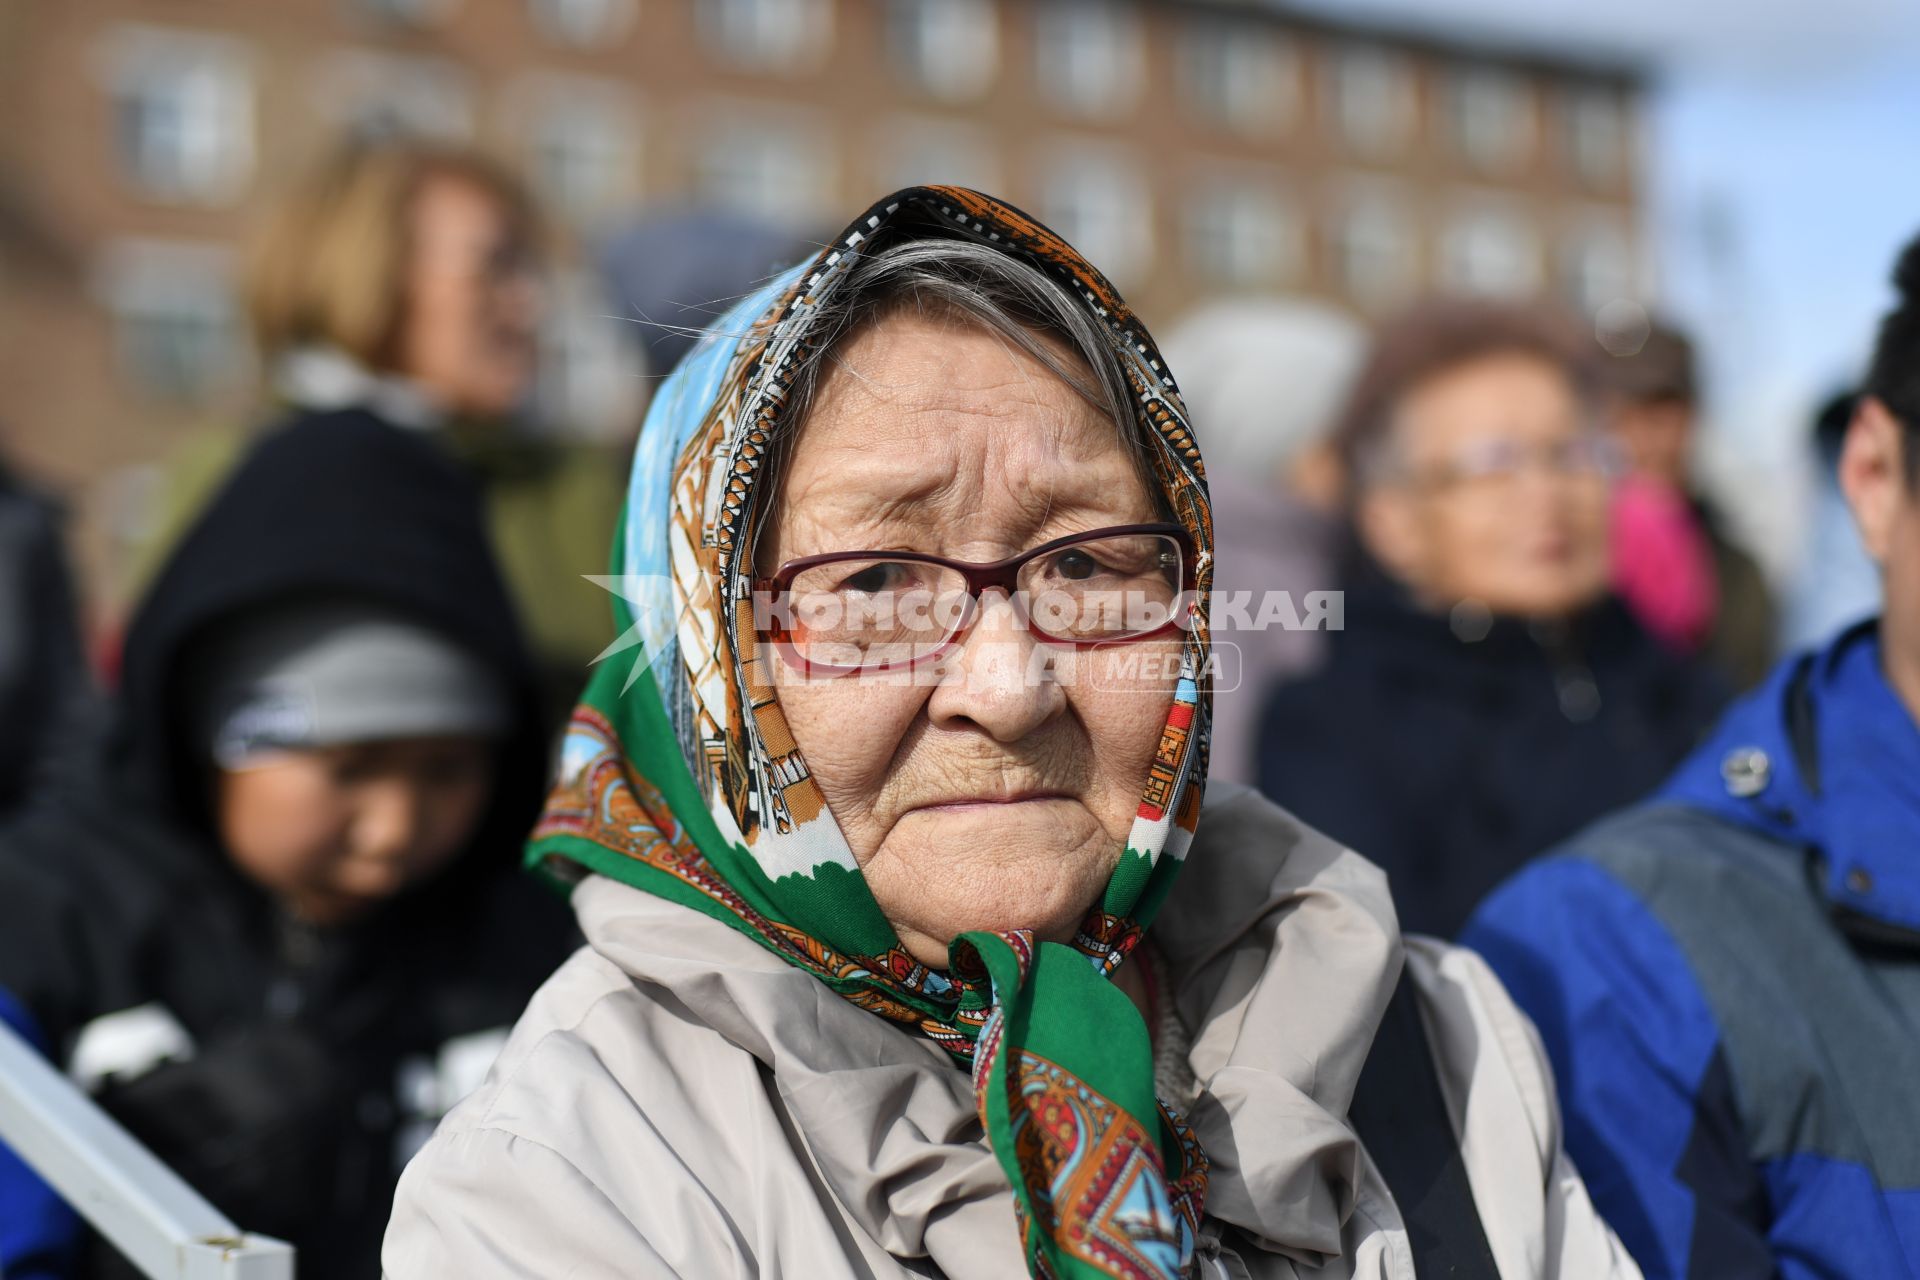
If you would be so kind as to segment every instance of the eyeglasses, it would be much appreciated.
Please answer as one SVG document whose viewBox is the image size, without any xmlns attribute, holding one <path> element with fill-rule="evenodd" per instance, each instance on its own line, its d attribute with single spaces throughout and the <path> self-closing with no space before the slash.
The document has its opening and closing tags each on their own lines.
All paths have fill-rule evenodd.
<svg viewBox="0 0 1920 1280">
<path fill-rule="evenodd" d="M 1060 538 L 1001 561 L 979 565 L 915 552 L 881 551 L 839 552 L 794 559 L 755 584 L 756 627 L 801 671 L 826 675 L 897 670 L 932 658 L 955 647 L 980 614 L 979 597 L 990 588 L 1000 588 L 1013 603 L 1019 621 L 1048 643 L 1081 647 L 1145 640 L 1174 630 L 1191 611 L 1195 569 L 1191 538 L 1179 524 L 1158 523 L 1108 527 Z"/>
<path fill-rule="evenodd" d="M 1623 458 L 1613 440 L 1592 431 L 1565 439 L 1532 443 L 1496 438 L 1468 442 L 1443 459 L 1421 466 L 1405 468 L 1404 478 L 1429 489 L 1491 488 L 1507 486 L 1531 468 L 1562 478 L 1611 478 L 1621 473 Z"/>
</svg>

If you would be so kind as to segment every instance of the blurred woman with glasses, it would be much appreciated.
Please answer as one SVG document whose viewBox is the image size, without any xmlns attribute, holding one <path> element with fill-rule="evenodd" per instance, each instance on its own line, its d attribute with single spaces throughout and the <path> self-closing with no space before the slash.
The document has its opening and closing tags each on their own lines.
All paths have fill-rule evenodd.
<svg viewBox="0 0 1920 1280">
<path fill-rule="evenodd" d="M 1386 867 L 1406 927 L 1450 937 L 1484 893 L 1527 858 L 1652 785 L 1683 755 L 1720 703 L 1717 685 L 1655 644 L 1609 594 L 1609 495 L 1621 462 L 1601 423 L 1596 375 L 1578 338 L 1554 313 L 1510 304 L 1443 300 L 1427 304 L 1385 328 L 1350 398 L 1339 435 L 1349 466 L 1352 539 L 1342 632 L 1332 635 L 1326 669 L 1277 693 L 1268 705 L 1262 738 L 1261 782 L 1268 794 Z"/>
</svg>

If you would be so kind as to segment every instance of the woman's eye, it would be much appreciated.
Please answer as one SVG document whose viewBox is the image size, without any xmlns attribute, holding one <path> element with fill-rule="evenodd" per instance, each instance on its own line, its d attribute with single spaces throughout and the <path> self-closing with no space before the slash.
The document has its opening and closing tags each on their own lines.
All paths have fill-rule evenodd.
<svg viewBox="0 0 1920 1280">
<path fill-rule="evenodd" d="M 1060 577 L 1069 581 L 1085 581 L 1100 571 L 1101 566 L 1093 556 L 1084 551 L 1076 550 L 1069 550 L 1059 554 L 1054 561 L 1054 572 Z"/>
<path fill-rule="evenodd" d="M 881 563 L 866 567 L 851 574 L 841 581 L 840 590 L 865 594 L 875 594 L 899 587 L 902 574 L 901 566 L 887 563 Z"/>
</svg>

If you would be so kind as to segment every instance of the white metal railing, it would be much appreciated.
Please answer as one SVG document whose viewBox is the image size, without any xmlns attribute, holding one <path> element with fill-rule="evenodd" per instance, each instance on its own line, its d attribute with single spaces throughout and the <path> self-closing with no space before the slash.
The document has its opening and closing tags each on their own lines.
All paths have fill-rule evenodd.
<svg viewBox="0 0 1920 1280">
<path fill-rule="evenodd" d="M 244 1233 L 113 1120 L 8 1026 L 0 1021 L 0 1141 L 18 1155 L 150 1280 L 294 1280 L 294 1250 L 284 1242 Z"/>
</svg>

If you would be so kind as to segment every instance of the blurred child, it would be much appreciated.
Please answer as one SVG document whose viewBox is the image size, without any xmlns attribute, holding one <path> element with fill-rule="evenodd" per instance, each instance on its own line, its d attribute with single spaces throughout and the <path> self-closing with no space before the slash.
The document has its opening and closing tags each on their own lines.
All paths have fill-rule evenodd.
<svg viewBox="0 0 1920 1280">
<path fill-rule="evenodd" d="M 397 1171 L 440 1113 L 484 1074 L 495 1041 L 571 942 L 565 909 L 515 872 L 520 839 L 538 807 L 545 759 L 529 663 L 467 479 L 429 442 L 357 410 L 308 415 L 266 438 L 242 464 L 166 565 L 131 624 L 111 729 L 95 754 L 0 839 L 0 994 L 63 1066 L 138 1138 L 244 1228 L 293 1241 L 305 1276 L 372 1276 Z M 102 1244 L 75 1274 L 111 1274 L 121 1265 Z"/>
</svg>

